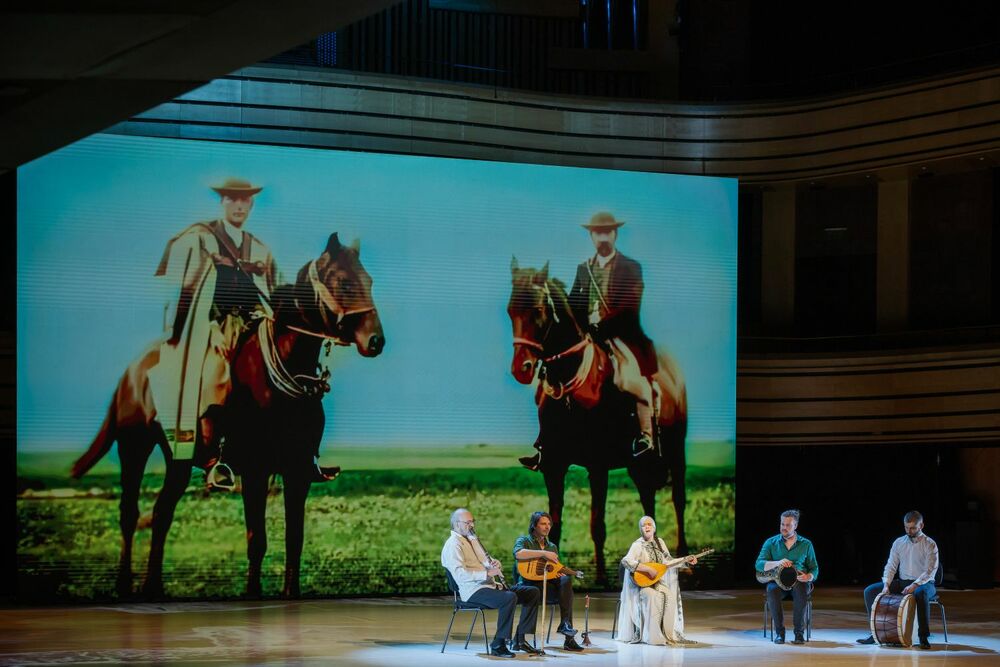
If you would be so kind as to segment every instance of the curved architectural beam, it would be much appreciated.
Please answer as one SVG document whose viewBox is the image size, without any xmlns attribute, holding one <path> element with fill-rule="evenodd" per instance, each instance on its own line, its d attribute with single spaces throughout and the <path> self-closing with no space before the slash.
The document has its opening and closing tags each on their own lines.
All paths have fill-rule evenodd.
<svg viewBox="0 0 1000 667">
<path fill-rule="evenodd" d="M 112 132 L 535 163 L 735 177 L 747 183 L 774 183 L 887 171 L 916 164 L 1000 151 L 1000 67 L 832 99 L 753 105 L 695 105 L 594 101 L 323 70 L 258 65 L 236 72 L 117 126 Z"/>
</svg>

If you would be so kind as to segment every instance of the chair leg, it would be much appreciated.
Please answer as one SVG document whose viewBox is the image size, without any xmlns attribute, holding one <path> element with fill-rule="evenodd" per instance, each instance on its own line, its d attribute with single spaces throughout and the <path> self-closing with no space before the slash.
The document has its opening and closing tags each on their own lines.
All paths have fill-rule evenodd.
<svg viewBox="0 0 1000 667">
<path fill-rule="evenodd" d="M 806 641 L 811 641 L 812 616 L 812 602 L 811 600 L 807 602 L 806 615 Z"/>
<path fill-rule="evenodd" d="M 457 610 L 453 610 L 453 614 L 444 638 L 444 641 L 441 649 L 441 653 L 444 652 L 448 642 L 450 634 L 457 612 Z"/>
<path fill-rule="evenodd" d="M 941 613 L 945 643 L 949 643 L 948 636 L 947 623 L 945 609 L 943 604 L 938 603 L 937 605 L 939 608 Z"/>
<path fill-rule="evenodd" d="M 551 629 L 552 627 L 554 614 L 550 614 L 548 621 L 548 627 L 546 635 L 545 643 L 548 644 L 551 638 Z"/>
<path fill-rule="evenodd" d="M 475 621 L 477 620 L 478 612 L 482 610 L 477 610 L 477 614 L 473 618 L 468 632 L 467 637 L 464 648 L 467 649 L 471 639 L 471 636 L 475 628 Z"/>
<path fill-rule="evenodd" d="M 485 610 L 479 610 L 482 620 L 482 625 L 484 637 L 484 644 L 487 654 L 490 654 L 490 646 L 487 631 L 485 620 Z"/>
<path fill-rule="evenodd" d="M 768 633 L 768 628 L 770 616 L 769 611 L 769 604 L 766 598 L 764 603 L 763 622 L 763 637 L 767 639 Z"/>
<path fill-rule="evenodd" d="M 615 613 L 613 621 L 613 626 L 611 636 L 612 640 L 616 638 L 618 621 L 619 614 L 620 612 L 621 600 L 620 597 L 616 605 Z"/>
</svg>

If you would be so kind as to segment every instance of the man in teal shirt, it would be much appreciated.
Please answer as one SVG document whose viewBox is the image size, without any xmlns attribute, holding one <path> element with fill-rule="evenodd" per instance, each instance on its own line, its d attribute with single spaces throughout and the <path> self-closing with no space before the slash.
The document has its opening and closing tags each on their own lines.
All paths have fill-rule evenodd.
<svg viewBox="0 0 1000 667">
<path fill-rule="evenodd" d="M 766 540 L 763 544 L 756 563 L 756 571 L 768 571 L 778 567 L 794 567 L 797 573 L 797 582 L 790 591 L 784 591 L 773 581 L 768 582 L 766 592 L 774 629 L 774 643 L 783 644 L 785 640 L 785 631 L 781 601 L 787 594 L 791 595 L 793 602 L 794 644 L 804 644 L 804 617 L 808 594 L 818 575 L 819 569 L 813 546 L 810 540 L 798 535 L 797 530 L 800 513 L 796 510 L 787 510 L 781 514 L 780 525 L 780 534 Z"/>
<path fill-rule="evenodd" d="M 544 558 L 552 562 L 558 562 L 558 545 L 547 539 L 552 526 L 551 516 L 547 512 L 536 511 L 530 517 L 528 534 L 520 536 L 516 541 L 512 551 L 517 562 L 539 558 Z M 557 631 L 565 636 L 564 649 L 570 651 L 582 651 L 583 647 L 575 641 L 576 630 L 572 626 L 573 589 L 571 577 L 566 574 L 549 580 L 546 595 L 547 599 L 559 599 L 561 621 Z M 526 579 L 517 572 L 517 585 L 529 585 L 541 588 L 542 582 Z M 540 632 L 546 632 L 543 627 Z"/>
</svg>

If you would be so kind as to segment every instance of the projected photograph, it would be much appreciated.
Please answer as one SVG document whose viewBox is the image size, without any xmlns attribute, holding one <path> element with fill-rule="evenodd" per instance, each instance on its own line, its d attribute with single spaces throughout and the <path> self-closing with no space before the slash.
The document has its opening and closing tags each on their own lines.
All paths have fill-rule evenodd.
<svg viewBox="0 0 1000 667">
<path fill-rule="evenodd" d="M 437 593 L 447 590 L 439 556 L 454 508 L 472 509 L 482 543 L 510 569 L 513 545 L 536 509 L 550 512 L 563 564 L 583 572 L 585 589 L 619 588 L 617 571 L 644 514 L 656 517 L 658 533 L 676 555 L 715 549 L 685 576 L 693 588 L 726 574 L 734 544 L 737 184 L 729 179 L 135 137 L 98 134 L 18 169 L 17 366 L 18 590 L 36 601 Z"/>
</svg>

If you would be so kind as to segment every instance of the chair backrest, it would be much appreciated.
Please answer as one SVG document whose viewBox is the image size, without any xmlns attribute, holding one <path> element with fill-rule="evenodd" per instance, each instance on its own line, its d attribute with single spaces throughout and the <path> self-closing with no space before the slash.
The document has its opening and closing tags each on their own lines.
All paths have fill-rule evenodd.
<svg viewBox="0 0 1000 667">
<path fill-rule="evenodd" d="M 449 590 L 453 593 L 454 598 L 457 600 L 459 599 L 459 587 L 452 574 L 447 568 L 444 568 L 445 573 Z"/>
<path fill-rule="evenodd" d="M 943 581 L 943 566 L 939 557 L 936 573 L 935 571 L 934 582 L 936 587 L 941 585 Z"/>
</svg>

